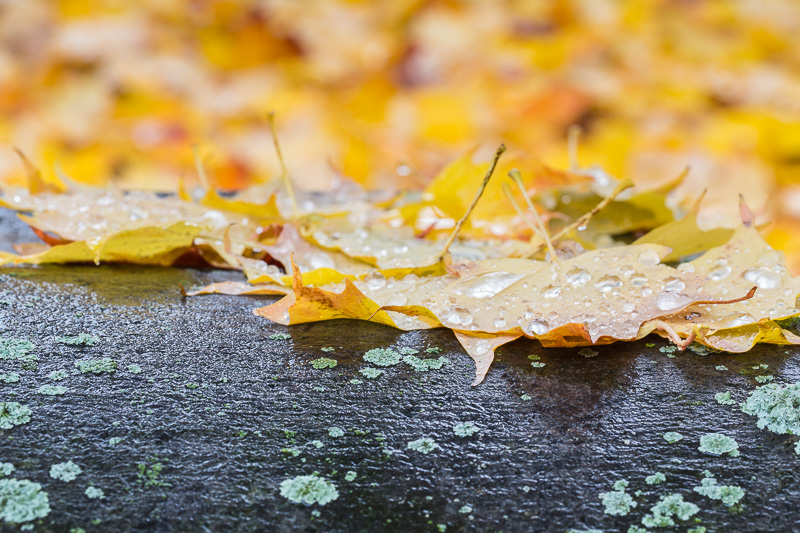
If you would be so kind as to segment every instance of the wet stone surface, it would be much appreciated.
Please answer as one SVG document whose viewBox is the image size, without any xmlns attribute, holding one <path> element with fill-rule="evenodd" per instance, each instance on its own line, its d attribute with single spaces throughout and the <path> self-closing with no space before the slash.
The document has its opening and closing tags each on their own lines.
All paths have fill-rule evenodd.
<svg viewBox="0 0 800 533">
<path fill-rule="evenodd" d="M 240 277 L 233 272 L 110 266 L 0 268 L 0 337 L 26 339 L 35 344 L 36 363 L 0 359 L 0 373 L 19 372 L 19 383 L 0 383 L 0 400 L 24 403 L 33 411 L 29 423 L 0 431 L 0 459 L 17 467 L 10 477 L 38 482 L 49 495 L 50 515 L 33 522 L 36 531 L 201 531 L 438 531 L 440 523 L 449 531 L 564 531 L 590 529 L 622 533 L 642 519 L 661 496 L 676 493 L 699 507 L 699 512 L 673 530 L 705 526 L 709 532 L 800 530 L 800 458 L 794 452 L 794 438 L 757 429 L 755 418 L 715 401 L 714 394 L 730 390 L 739 403 L 758 385 L 754 376 L 772 374 L 778 384 L 800 381 L 797 351 L 762 346 L 744 355 L 665 354 L 661 339 L 596 348 L 598 355 L 587 359 L 576 349 L 545 349 L 527 340 L 505 346 L 483 385 L 472 389 L 473 365 L 449 331 L 403 332 L 359 322 L 337 321 L 284 328 L 253 316 L 252 309 L 273 300 L 222 296 L 181 298 L 177 283 L 193 286 Z M 375 347 L 424 349 L 437 346 L 451 363 L 422 374 L 403 362 L 376 378 L 368 379 L 358 371 L 372 366 L 361 357 Z M 316 472 L 334 484 L 340 496 L 325 506 L 293 504 L 279 493 L 282 481 Z M 734 509 L 694 492 L 707 468 L 721 485 L 739 485 L 747 494 Z M 623 477 L 637 506 L 626 516 L 606 516 L 599 495 Z M 739 442 L 740 457 L 703 455 L 698 449 L 701 435 L 721 432 Z M 32 237 L 5 211 L 0 216 L 0 249 Z M 110 358 L 117 364 L 115 373 L 79 373 L 74 362 L 87 358 Z M 50 478 L 50 466 L 72 460 L 82 471 L 73 482 Z M 55 337 L 94 334 L 101 340 L 92 346 L 58 344 Z M 440 446 L 427 454 L 407 448 L 409 442 L 430 437 Z M 480 430 L 470 437 L 456 437 L 453 426 L 471 420 Z M 338 361 L 334 368 L 314 369 L 310 362 L 324 356 Z M 43 384 L 67 387 L 63 396 L 37 393 Z M 103 490 L 105 499 L 90 499 L 85 492 L 90 485 Z M 644 477 L 663 472 L 667 481 L 649 486 Z M 671 445 L 661 435 L 672 430 L 685 436 Z M 538 354 L 543 367 L 532 368 L 530 354 Z M 344 436 L 330 436 L 331 426 L 344 429 Z M 66 378 L 56 381 L 47 376 L 64 370 Z M 271 339 L 270 335 L 286 333 L 290 340 Z"/>
</svg>

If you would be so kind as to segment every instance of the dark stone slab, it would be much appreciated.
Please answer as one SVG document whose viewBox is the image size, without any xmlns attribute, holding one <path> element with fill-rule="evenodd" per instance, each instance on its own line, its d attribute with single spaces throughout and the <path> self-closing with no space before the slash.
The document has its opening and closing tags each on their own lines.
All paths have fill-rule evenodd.
<svg viewBox="0 0 800 533">
<path fill-rule="evenodd" d="M 763 346 L 745 355 L 699 355 L 689 352 L 668 359 L 660 339 L 596 348 L 600 355 L 587 359 L 575 349 L 546 349 L 526 340 L 505 347 L 483 386 L 470 388 L 474 366 L 448 330 L 404 333 L 364 322 L 336 321 L 283 328 L 251 314 L 271 299 L 218 296 L 182 298 L 177 283 L 193 286 L 241 277 L 233 272 L 115 266 L 0 268 L 0 336 L 28 339 L 36 344 L 37 366 L 0 360 L 0 371 L 20 372 L 20 383 L 0 385 L 0 401 L 20 401 L 33 410 L 31 423 L 0 431 L 0 460 L 15 464 L 14 477 L 39 482 L 50 497 L 51 514 L 36 525 L 35 531 L 64 531 L 80 526 L 89 531 L 433 531 L 441 523 L 450 531 L 555 531 L 590 528 L 616 532 L 638 523 L 662 494 L 678 493 L 701 507 L 697 517 L 710 531 L 797 531 L 800 527 L 800 458 L 793 452 L 793 438 L 764 432 L 736 406 L 717 405 L 713 394 L 731 389 L 740 402 L 756 385 L 755 374 L 774 374 L 776 382 L 795 382 L 800 378 L 797 351 Z M 436 372 L 416 373 L 406 364 L 386 368 L 386 374 L 372 381 L 361 375 L 363 352 L 375 347 L 441 348 L 451 363 Z M 318 472 L 335 483 L 341 496 L 325 507 L 294 505 L 278 494 L 283 479 Z M 747 493 L 737 513 L 692 491 L 708 468 L 721 484 L 740 485 Z M 626 517 L 605 516 L 598 495 L 622 477 L 630 482 L 629 492 L 642 491 L 637 507 Z M 739 441 L 742 457 L 711 457 L 698 452 L 699 436 L 709 432 L 723 432 Z M 10 242 L 30 239 L 25 228 L 8 211 L 0 210 L 0 248 L 9 249 Z M 73 374 L 74 361 L 83 357 L 110 357 L 119 364 L 115 374 Z M 79 464 L 84 472 L 70 484 L 49 477 L 50 465 L 69 460 Z M 87 332 L 100 336 L 100 344 L 73 348 L 56 343 L 53 337 Z M 137 464 L 162 463 L 161 486 L 147 486 L 139 479 Z M 431 436 L 442 448 L 426 455 L 407 449 L 408 441 Z M 482 431 L 469 439 L 454 436 L 454 424 L 472 420 Z M 335 369 L 313 370 L 309 361 L 324 356 L 339 361 Z M 63 397 L 36 394 L 45 383 L 67 386 Z M 90 482 L 105 491 L 105 500 L 91 500 L 83 494 Z M 647 485 L 643 478 L 659 470 L 667 475 L 663 485 Z M 661 437 L 665 431 L 680 431 L 685 440 L 670 445 Z M 67 370 L 68 378 L 57 383 L 46 377 L 55 370 Z M 532 369 L 528 354 L 540 354 L 545 368 Z M 343 438 L 328 437 L 332 425 L 347 430 Z M 271 340 L 269 335 L 289 331 L 291 340 Z M 280 450 L 292 447 L 303 452 L 296 458 Z M 131 363 L 142 367 L 140 375 L 125 370 Z M 756 362 L 770 365 L 766 372 L 751 369 Z M 343 479 L 350 469 L 358 474 L 352 483 Z M 464 505 L 473 506 L 470 515 L 458 512 Z M 109 443 L 111 437 L 124 438 L 117 446 Z M 697 525 L 692 520 L 676 530 Z"/>
</svg>

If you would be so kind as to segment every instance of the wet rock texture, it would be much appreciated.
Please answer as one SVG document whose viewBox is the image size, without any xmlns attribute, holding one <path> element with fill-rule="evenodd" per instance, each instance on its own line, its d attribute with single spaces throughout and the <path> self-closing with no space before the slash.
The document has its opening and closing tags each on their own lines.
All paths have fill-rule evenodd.
<svg viewBox="0 0 800 533">
<path fill-rule="evenodd" d="M 181 298 L 177 283 L 193 286 L 240 277 L 238 273 L 122 266 L 48 267 L 0 270 L 0 336 L 29 339 L 36 345 L 37 365 L 0 360 L 0 372 L 20 372 L 20 382 L 0 385 L 0 401 L 18 401 L 32 408 L 31 422 L 0 432 L 0 460 L 15 464 L 14 477 L 42 483 L 53 511 L 35 527 L 35 531 L 68 531 L 72 526 L 97 531 L 435 531 L 440 523 L 450 531 L 555 531 L 594 528 L 616 533 L 638 523 L 662 495 L 677 493 L 700 507 L 700 512 L 677 530 L 695 526 L 694 517 L 711 531 L 795 531 L 800 529 L 800 458 L 794 452 L 794 438 L 757 429 L 755 418 L 714 400 L 714 393 L 730 390 L 739 402 L 756 386 L 755 375 L 772 374 L 779 383 L 800 381 L 797 351 L 770 346 L 741 355 L 678 354 L 674 359 L 645 342 L 598 347 L 598 355 L 588 359 L 572 349 L 544 349 L 529 340 L 505 346 L 483 385 L 472 389 L 473 365 L 449 331 L 403 332 L 361 322 L 337 321 L 284 328 L 253 316 L 252 309 L 272 300 L 221 296 Z M 402 362 L 374 380 L 361 375 L 363 352 L 376 347 L 440 348 L 451 364 L 422 374 Z M 323 507 L 293 504 L 279 494 L 282 480 L 316 472 L 335 484 L 340 497 Z M 625 517 L 605 516 L 598 495 L 622 477 L 628 480 L 639 506 Z M 735 510 L 693 492 L 707 468 L 721 484 L 741 486 L 747 494 Z M 700 436 L 716 431 L 737 439 L 741 457 L 712 457 L 698 452 Z M 0 250 L 33 237 L 8 211 L 0 212 Z M 76 359 L 105 357 L 118 363 L 114 374 L 74 374 Z M 49 477 L 50 466 L 72 459 L 83 471 L 69 484 Z M 102 339 L 94 346 L 76 347 L 55 343 L 55 337 L 86 332 Z M 425 455 L 407 448 L 407 443 L 425 437 L 433 438 L 441 448 Z M 453 425 L 472 420 L 481 430 L 471 437 L 456 437 Z M 324 355 L 338 361 L 334 369 L 315 370 L 309 362 Z M 65 395 L 49 396 L 36 393 L 43 384 L 66 386 Z M 104 491 L 105 499 L 89 499 L 84 493 L 90 483 Z M 646 485 L 645 477 L 658 471 L 666 474 L 666 483 Z M 661 436 L 666 431 L 680 431 L 685 439 L 670 445 Z M 539 354 L 545 367 L 531 368 L 529 354 Z M 55 383 L 47 374 L 66 369 L 68 377 Z M 163 467 L 152 484 L 147 474 L 157 462 Z M 328 427 L 345 429 L 345 436 L 330 437 Z M 269 335 L 289 332 L 290 340 L 272 340 Z M 141 374 L 126 371 L 130 364 L 140 365 Z M 752 370 L 756 363 L 768 363 L 769 370 Z M 348 471 L 358 472 L 353 482 L 344 478 Z"/>
</svg>

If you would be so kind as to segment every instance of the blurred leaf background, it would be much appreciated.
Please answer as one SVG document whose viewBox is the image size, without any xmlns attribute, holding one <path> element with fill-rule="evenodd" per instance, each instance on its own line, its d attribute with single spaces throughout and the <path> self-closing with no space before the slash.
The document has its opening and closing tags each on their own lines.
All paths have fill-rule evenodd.
<svg viewBox="0 0 800 533">
<path fill-rule="evenodd" d="M 305 189 L 323 189 L 343 175 L 372 188 L 421 188 L 451 161 L 477 145 L 476 157 L 488 156 L 499 141 L 553 166 L 568 167 L 567 129 L 576 123 L 582 127 L 579 163 L 618 178 L 629 177 L 643 189 L 664 185 L 690 166 L 689 178 L 676 192 L 675 201 L 687 206 L 705 190 L 701 220 L 704 227 L 736 225 L 739 193 L 769 226 L 769 242 L 786 252 L 794 272 L 800 271 L 800 53 L 800 3 L 792 0 L 645 0 L 633 2 L 602 0 L 526 1 L 370 1 L 299 0 L 219 1 L 193 0 L 85 1 L 0 1 L 0 181 L 22 184 L 23 170 L 11 147 L 18 146 L 48 174 L 56 163 L 75 180 L 101 185 L 112 182 L 122 187 L 174 190 L 180 178 L 194 179 L 190 145 L 199 144 L 212 181 L 220 189 L 237 189 L 279 172 L 265 113 L 276 110 L 279 134 L 293 178 Z"/>
</svg>

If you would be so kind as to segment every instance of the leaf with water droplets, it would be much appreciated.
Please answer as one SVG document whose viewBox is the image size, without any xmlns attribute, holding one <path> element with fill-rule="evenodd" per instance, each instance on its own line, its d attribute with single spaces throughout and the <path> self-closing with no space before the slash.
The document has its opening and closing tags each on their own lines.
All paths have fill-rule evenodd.
<svg viewBox="0 0 800 533">
<path fill-rule="evenodd" d="M 664 335 L 677 335 L 687 343 L 693 340 L 718 349 L 731 352 L 745 352 L 760 342 L 776 344 L 796 344 L 794 335 L 782 330 L 777 322 L 797 316 L 800 312 L 796 307 L 796 300 L 800 290 L 800 280 L 793 278 L 785 266 L 784 254 L 770 247 L 752 224 L 746 223 L 737 229 L 726 244 L 712 249 L 698 258 L 679 267 L 679 269 L 705 278 L 704 287 L 707 294 L 717 299 L 735 298 L 753 287 L 757 288 L 753 297 L 745 301 L 720 305 L 695 305 L 686 313 L 675 314 L 659 320 L 667 327 L 662 329 Z M 641 333 L 641 337 L 655 329 L 653 324 L 646 324 Z"/>
</svg>

